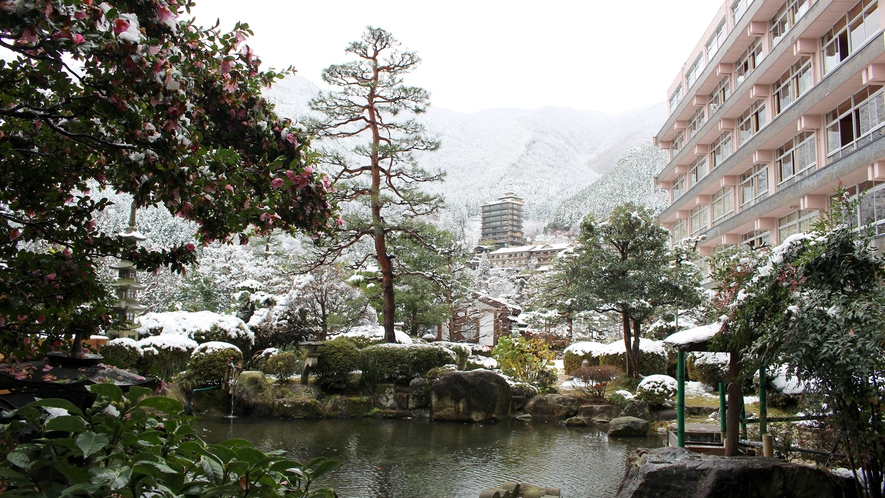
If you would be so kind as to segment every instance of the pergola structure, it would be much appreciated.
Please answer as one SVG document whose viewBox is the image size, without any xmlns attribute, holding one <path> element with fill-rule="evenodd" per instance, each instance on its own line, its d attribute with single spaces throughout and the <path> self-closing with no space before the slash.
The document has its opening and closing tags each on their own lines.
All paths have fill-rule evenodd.
<svg viewBox="0 0 885 498">
<path fill-rule="evenodd" d="M 667 337 L 664 341 L 678 350 L 677 373 L 677 443 L 679 447 L 685 447 L 685 381 L 686 377 L 685 356 L 686 352 L 711 352 L 709 348 L 711 339 L 720 331 L 720 324 L 710 324 L 681 331 Z M 725 434 L 725 456 L 732 456 L 736 454 L 739 434 L 739 424 L 741 417 L 742 395 L 739 384 L 736 389 L 729 389 L 727 408 L 727 415 L 724 420 L 720 412 L 720 427 Z M 760 369 L 760 415 L 759 419 L 760 431 L 763 435 L 767 432 L 766 382 L 764 369 Z M 733 379 L 739 372 L 739 360 L 735 352 L 728 352 L 730 356 L 729 367 L 729 377 Z M 720 385 L 720 407 L 725 404 L 722 385 Z"/>
</svg>

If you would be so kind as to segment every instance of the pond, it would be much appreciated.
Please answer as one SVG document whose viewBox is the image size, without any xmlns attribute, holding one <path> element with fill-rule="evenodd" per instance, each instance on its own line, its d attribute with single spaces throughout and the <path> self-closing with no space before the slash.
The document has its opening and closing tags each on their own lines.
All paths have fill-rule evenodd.
<svg viewBox="0 0 885 498">
<path fill-rule="evenodd" d="M 527 482 L 535 485 L 560 488 L 563 498 L 606 497 L 615 495 L 624 472 L 627 453 L 638 447 L 660 447 L 666 444 L 665 436 L 608 440 L 604 426 L 566 427 L 557 421 L 528 421 L 510 420 L 491 424 L 443 422 L 424 420 L 391 420 L 371 418 L 339 420 L 297 421 L 240 418 L 202 418 L 195 425 L 207 441 L 213 443 L 232 438 L 247 439 L 264 451 L 279 449 L 286 451 L 288 457 L 303 462 L 321 456 L 339 460 L 342 465 L 319 481 L 320 487 L 333 487 L 341 498 L 385 497 L 390 498 L 477 498 L 482 490 L 511 481 Z"/>
</svg>

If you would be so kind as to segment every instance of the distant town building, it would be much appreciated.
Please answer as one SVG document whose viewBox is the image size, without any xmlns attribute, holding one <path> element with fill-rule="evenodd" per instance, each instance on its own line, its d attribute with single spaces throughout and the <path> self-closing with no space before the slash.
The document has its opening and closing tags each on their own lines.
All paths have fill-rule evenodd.
<svg viewBox="0 0 885 498">
<path fill-rule="evenodd" d="M 494 201 L 482 205 L 482 240 L 493 242 L 496 247 L 506 247 L 525 244 L 525 240 L 522 229 L 523 221 L 523 211 L 524 201 L 512 192 L 508 192 Z"/>
<path fill-rule="evenodd" d="M 571 247 L 570 243 L 547 243 L 542 242 L 535 244 L 501 248 L 488 253 L 488 259 L 491 267 L 526 268 L 533 264 L 536 269 L 543 269 L 551 264 L 552 260 L 561 252 Z"/>
</svg>

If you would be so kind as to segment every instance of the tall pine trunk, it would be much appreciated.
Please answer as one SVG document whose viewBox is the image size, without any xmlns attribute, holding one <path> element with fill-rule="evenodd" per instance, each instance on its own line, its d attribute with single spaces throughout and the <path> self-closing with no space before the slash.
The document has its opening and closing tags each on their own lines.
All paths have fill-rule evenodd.
<svg viewBox="0 0 885 498">
<path fill-rule="evenodd" d="M 638 320 L 632 320 L 633 328 L 633 339 L 632 350 L 630 355 L 633 366 L 634 379 L 640 375 L 639 365 L 641 326 L 641 322 Z"/>
<path fill-rule="evenodd" d="M 631 352 L 632 352 L 631 337 L 631 328 L 630 319 L 625 308 L 622 308 L 621 312 L 622 320 L 622 325 L 625 347 L 625 354 L 626 372 L 629 377 L 636 378 L 638 374 L 634 371 Z"/>
</svg>

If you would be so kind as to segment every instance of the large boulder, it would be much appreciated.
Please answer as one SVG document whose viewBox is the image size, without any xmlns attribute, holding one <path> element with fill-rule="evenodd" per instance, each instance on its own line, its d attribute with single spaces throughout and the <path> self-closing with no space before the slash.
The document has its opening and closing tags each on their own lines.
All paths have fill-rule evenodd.
<svg viewBox="0 0 885 498">
<path fill-rule="evenodd" d="M 543 417 L 568 418 L 576 415 L 580 406 L 580 402 L 575 398 L 570 396 L 554 394 L 536 396 L 530 400 L 525 410 L 534 416 Z"/>
<path fill-rule="evenodd" d="M 648 421 L 634 417 L 619 417 L 609 421 L 608 435 L 611 437 L 640 437 L 647 436 L 649 431 L 650 425 Z"/>
<path fill-rule="evenodd" d="M 850 481 L 839 478 L 824 470 L 797 464 L 788 463 L 772 458 L 750 457 L 725 457 L 704 455 L 681 448 L 668 447 L 651 450 L 637 449 L 628 459 L 626 473 L 617 493 L 617 498 L 681 498 L 685 497 L 706 498 L 742 498 L 749 497 L 782 498 L 801 498 L 805 497 L 828 498 L 856 496 Z"/>
<path fill-rule="evenodd" d="M 654 418 L 650 411 L 648 402 L 643 400 L 635 399 L 629 399 L 627 404 L 622 411 L 621 416 L 627 416 L 639 418 L 646 420 L 651 420 Z"/>
<path fill-rule="evenodd" d="M 268 381 L 264 373 L 259 371 L 243 371 L 239 376 L 234 386 L 233 395 L 233 406 L 236 413 L 248 416 L 269 416 L 273 414 L 274 406 L 274 394 L 272 382 Z"/>
<path fill-rule="evenodd" d="M 317 399 L 309 398 L 295 398 L 293 399 L 280 399 L 275 402 L 274 407 L 273 416 L 277 418 L 286 419 L 316 419 L 321 418 L 322 413 L 320 404 Z"/>
<path fill-rule="evenodd" d="M 502 420 L 511 417 L 511 389 L 505 379 L 496 373 L 486 370 L 464 371 L 449 372 L 433 382 L 431 389 L 431 418 L 437 420 L 467 421 Z"/>
<path fill-rule="evenodd" d="M 607 422 L 620 416 L 622 409 L 616 405 L 610 404 L 589 404 L 580 406 L 578 413 L 579 416 L 587 420 L 598 422 Z"/>
<path fill-rule="evenodd" d="M 432 382 L 426 379 L 420 378 L 415 378 L 410 381 L 409 388 L 409 393 L 408 408 L 411 410 L 423 408 L 429 408 L 431 405 L 431 388 Z"/>
</svg>

